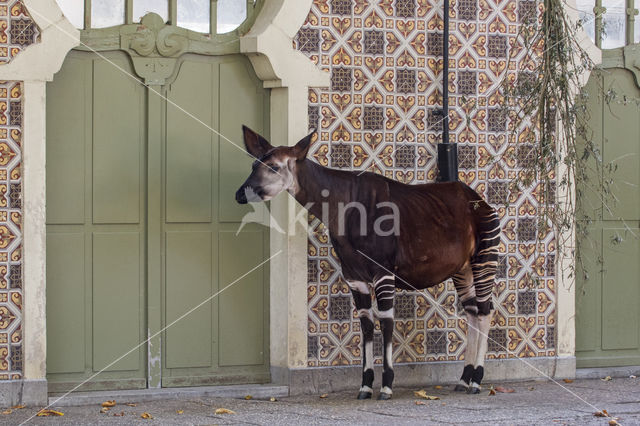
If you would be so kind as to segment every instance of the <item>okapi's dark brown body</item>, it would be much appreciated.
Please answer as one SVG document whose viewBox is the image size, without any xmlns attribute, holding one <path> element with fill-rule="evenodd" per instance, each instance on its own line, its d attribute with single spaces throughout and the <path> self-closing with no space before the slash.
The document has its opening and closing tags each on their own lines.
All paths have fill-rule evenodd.
<svg viewBox="0 0 640 426">
<path fill-rule="evenodd" d="M 475 191 L 460 182 L 407 185 L 373 173 L 359 173 L 324 168 L 308 160 L 299 168 L 298 175 L 301 190 L 295 197 L 303 206 L 311 202 L 310 213 L 322 218 L 322 202 L 329 204 L 329 218 L 327 224 L 333 246 L 342 264 L 342 271 L 346 279 L 370 282 L 387 273 L 381 270 L 380 265 L 403 279 L 396 281 L 396 287 L 406 289 L 423 289 L 437 284 L 452 276 L 470 262 L 477 246 L 477 219 L 487 213 L 488 206 Z M 390 208 L 375 208 L 381 202 L 393 202 L 399 209 L 399 235 L 380 236 L 374 232 L 373 225 L 379 217 L 391 214 Z M 361 235 L 360 228 L 361 213 L 355 208 L 346 210 L 345 225 L 345 236 L 338 233 L 339 203 L 347 204 L 351 202 L 363 203 L 367 212 L 366 235 Z M 321 196 L 322 189 L 331 188 L 328 197 Z M 376 262 L 367 261 L 360 252 L 365 254 Z"/>
</svg>

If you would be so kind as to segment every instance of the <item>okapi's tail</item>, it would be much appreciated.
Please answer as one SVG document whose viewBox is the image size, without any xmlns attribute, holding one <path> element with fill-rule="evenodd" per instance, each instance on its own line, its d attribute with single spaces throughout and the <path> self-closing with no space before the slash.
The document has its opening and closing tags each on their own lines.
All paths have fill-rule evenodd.
<svg viewBox="0 0 640 426">
<path fill-rule="evenodd" d="M 471 205 L 471 209 L 475 218 L 477 234 L 477 246 L 476 251 L 471 263 L 474 280 L 474 285 L 476 293 L 476 301 L 478 309 L 478 313 L 482 315 L 488 315 L 493 308 L 492 299 L 492 291 L 495 284 L 495 277 L 497 269 L 498 259 L 498 250 L 500 239 L 500 222 L 496 211 L 479 196 L 475 191 L 472 190 L 475 197 L 470 201 Z"/>
</svg>

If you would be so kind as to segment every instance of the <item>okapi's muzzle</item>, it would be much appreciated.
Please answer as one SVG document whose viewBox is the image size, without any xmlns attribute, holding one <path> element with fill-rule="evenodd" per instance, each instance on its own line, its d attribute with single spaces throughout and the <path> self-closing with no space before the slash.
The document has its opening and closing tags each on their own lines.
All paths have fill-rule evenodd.
<svg viewBox="0 0 640 426">
<path fill-rule="evenodd" d="M 238 190 L 235 195 L 235 197 L 236 201 L 240 204 L 247 204 L 248 200 L 247 200 L 245 187 L 243 184 Z"/>
</svg>

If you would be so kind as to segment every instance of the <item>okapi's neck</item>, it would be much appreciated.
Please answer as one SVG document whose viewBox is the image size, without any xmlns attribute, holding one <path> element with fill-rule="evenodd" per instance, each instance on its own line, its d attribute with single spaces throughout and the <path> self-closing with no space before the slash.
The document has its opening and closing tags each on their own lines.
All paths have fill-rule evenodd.
<svg viewBox="0 0 640 426">
<path fill-rule="evenodd" d="M 326 168 L 308 159 L 297 163 L 296 168 L 296 175 L 297 187 L 295 193 L 292 194 L 299 203 L 303 206 L 309 206 L 308 211 L 318 218 L 323 219 L 322 205 L 328 203 L 329 206 L 336 206 L 341 202 L 345 204 L 350 202 L 351 187 L 354 182 L 354 177 L 352 173 Z"/>
</svg>

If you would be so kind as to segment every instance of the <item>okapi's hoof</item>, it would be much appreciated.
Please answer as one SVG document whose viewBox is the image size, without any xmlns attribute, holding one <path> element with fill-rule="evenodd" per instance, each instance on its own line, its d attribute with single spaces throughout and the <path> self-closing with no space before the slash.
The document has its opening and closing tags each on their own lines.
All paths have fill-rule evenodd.
<svg viewBox="0 0 640 426">
<path fill-rule="evenodd" d="M 465 392 L 465 393 L 469 391 L 469 387 L 461 384 L 457 384 L 454 388 L 454 391 L 457 392 Z"/>
<path fill-rule="evenodd" d="M 360 391 L 357 397 L 358 400 L 372 399 L 372 392 Z"/>
<path fill-rule="evenodd" d="M 392 399 L 392 394 L 386 393 L 381 392 L 378 396 L 377 400 L 388 400 Z"/>
<path fill-rule="evenodd" d="M 480 388 L 475 386 L 473 386 L 469 388 L 468 393 L 471 394 L 480 394 L 481 392 Z"/>
</svg>

